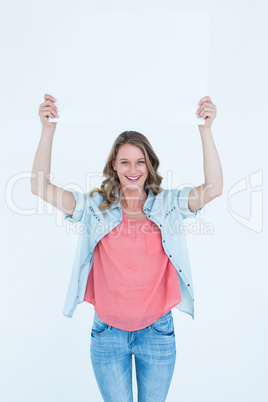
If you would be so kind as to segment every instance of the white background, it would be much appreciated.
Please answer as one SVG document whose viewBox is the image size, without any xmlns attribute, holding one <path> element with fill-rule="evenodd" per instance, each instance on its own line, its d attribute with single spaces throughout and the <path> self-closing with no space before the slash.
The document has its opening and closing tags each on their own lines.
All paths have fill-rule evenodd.
<svg viewBox="0 0 268 402">
<path fill-rule="evenodd" d="M 224 190 L 222 195 L 206 205 L 199 218 L 190 222 L 197 227 L 197 234 L 191 233 L 187 236 L 195 294 L 195 320 L 173 308 L 177 349 L 177 359 L 173 378 L 167 400 L 173 402 L 208 402 L 267 401 L 267 328 L 267 228 L 258 219 L 265 220 L 260 199 L 255 197 L 263 194 L 263 205 L 267 204 L 264 193 L 267 141 L 267 60 L 267 3 L 263 1 L 190 1 L 137 1 L 133 2 L 113 1 L 78 1 L 76 5 L 88 9 L 122 11 L 209 12 L 211 17 L 208 81 L 208 93 L 218 110 L 212 129 L 224 173 Z M 67 228 L 57 210 L 39 201 L 39 213 L 30 210 L 37 207 L 38 200 L 30 191 L 30 174 L 41 131 L 38 109 L 49 82 L 47 67 L 49 53 L 48 28 L 53 7 L 74 4 L 68 1 L 24 2 L 1 2 L 0 18 L 1 48 L 1 86 L 0 97 L 2 150 L 1 157 L 1 181 L 3 192 L 1 200 L 2 238 L 0 292 L 1 314 L 0 401 L 52 402 L 81 400 L 102 401 L 92 368 L 89 353 L 91 329 L 94 307 L 86 302 L 79 305 L 72 319 L 63 316 L 62 311 L 70 276 L 77 238 L 74 233 L 67 234 Z M 111 126 L 105 116 L 96 124 L 82 123 L 58 124 L 53 142 L 52 163 L 52 182 L 58 186 L 78 185 L 83 192 L 102 183 L 102 170 L 114 140 L 122 131 L 134 129 L 125 123 Z M 162 184 L 164 188 L 176 188 L 184 184 L 199 185 L 204 181 L 202 147 L 198 127 L 167 123 L 161 126 L 151 118 L 143 123 L 141 132 L 147 136 L 161 162 L 159 170 L 164 179 Z M 213 235 L 205 234 L 201 224 L 213 226 Z M 255 189 L 249 180 L 257 177 L 259 181 Z M 196 40 L 197 48 L 202 41 L 202 29 Z M 234 192 L 241 183 L 246 185 L 244 191 Z"/>
<path fill-rule="evenodd" d="M 136 11 L 86 10 L 82 8 L 65 6 L 52 10 L 49 22 L 49 47 L 47 71 L 49 79 L 48 92 L 54 94 L 60 117 L 52 121 L 63 123 L 83 122 L 96 125 L 105 118 L 111 126 L 119 123 L 142 129 L 145 122 L 153 121 L 155 125 L 177 124 L 204 124 L 204 118 L 199 119 L 195 114 L 199 100 L 207 90 L 208 75 L 210 18 L 208 12 L 189 12 L 183 13 L 163 11 Z M 196 39 L 203 30 L 203 41 L 196 46 Z M 56 38 L 57 47 L 54 43 Z"/>
</svg>

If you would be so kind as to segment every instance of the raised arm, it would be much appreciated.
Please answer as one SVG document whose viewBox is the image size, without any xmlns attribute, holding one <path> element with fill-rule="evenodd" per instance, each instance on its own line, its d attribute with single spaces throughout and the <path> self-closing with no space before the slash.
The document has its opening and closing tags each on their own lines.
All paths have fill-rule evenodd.
<svg viewBox="0 0 268 402">
<path fill-rule="evenodd" d="M 212 134 L 211 125 L 216 116 L 216 105 L 214 105 L 208 95 L 200 100 L 200 105 L 197 111 L 199 117 L 205 118 L 205 125 L 198 125 L 202 143 L 203 151 L 203 162 L 205 182 L 202 185 L 195 187 L 190 191 L 188 203 L 189 209 L 193 212 L 197 210 L 215 198 L 222 194 L 223 186 L 223 175 L 219 157 Z"/>
<path fill-rule="evenodd" d="M 40 105 L 39 110 L 39 114 L 42 125 L 41 137 L 38 145 L 33 164 L 31 180 L 31 192 L 35 195 L 41 198 L 58 209 L 67 214 L 72 215 L 74 211 L 76 203 L 75 199 L 72 193 L 57 186 L 56 186 L 50 182 L 51 156 L 53 139 L 57 123 L 49 122 L 49 117 L 57 117 L 57 109 L 54 103 L 54 97 L 50 95 L 46 94 L 44 96 L 45 102 Z"/>
</svg>

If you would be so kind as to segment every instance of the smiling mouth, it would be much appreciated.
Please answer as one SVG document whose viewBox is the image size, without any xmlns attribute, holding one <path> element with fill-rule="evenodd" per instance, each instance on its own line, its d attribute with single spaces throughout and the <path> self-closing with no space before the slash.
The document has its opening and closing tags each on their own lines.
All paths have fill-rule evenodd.
<svg viewBox="0 0 268 402">
<path fill-rule="evenodd" d="M 138 181 L 141 176 L 142 175 L 138 176 L 135 176 L 135 179 L 133 179 L 127 176 L 125 176 L 129 181 L 134 182 Z"/>
</svg>

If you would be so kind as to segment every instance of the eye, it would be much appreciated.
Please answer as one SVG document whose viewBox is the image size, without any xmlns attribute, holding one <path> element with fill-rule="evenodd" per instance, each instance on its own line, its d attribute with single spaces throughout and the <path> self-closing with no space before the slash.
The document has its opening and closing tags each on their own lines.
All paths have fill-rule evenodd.
<svg viewBox="0 0 268 402">
<path fill-rule="evenodd" d="M 123 161 L 123 162 L 120 163 L 122 164 L 129 163 L 127 161 Z M 138 161 L 138 163 L 142 163 L 142 164 L 146 162 L 144 161 Z"/>
</svg>

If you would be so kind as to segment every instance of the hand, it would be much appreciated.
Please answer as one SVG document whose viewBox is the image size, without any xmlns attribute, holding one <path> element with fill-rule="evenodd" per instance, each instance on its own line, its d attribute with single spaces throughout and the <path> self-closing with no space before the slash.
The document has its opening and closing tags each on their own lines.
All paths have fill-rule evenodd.
<svg viewBox="0 0 268 402">
<path fill-rule="evenodd" d="M 39 111 L 39 115 L 43 128 L 47 128 L 56 127 L 57 122 L 49 122 L 49 117 L 53 118 L 55 117 L 59 117 L 58 112 L 58 110 L 56 106 L 53 102 L 57 101 L 56 100 L 52 95 L 45 94 L 44 97 L 45 102 L 41 104 L 40 103 Z"/>
<path fill-rule="evenodd" d="M 200 125 L 197 127 L 211 127 L 212 124 L 216 116 L 217 112 L 216 105 L 213 104 L 210 97 L 208 96 L 207 96 L 203 98 L 199 101 L 200 106 L 197 111 L 197 117 L 201 117 L 205 118 L 205 125 Z"/>
</svg>

